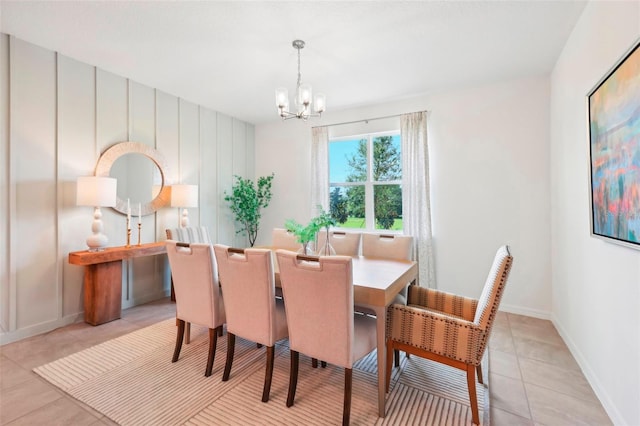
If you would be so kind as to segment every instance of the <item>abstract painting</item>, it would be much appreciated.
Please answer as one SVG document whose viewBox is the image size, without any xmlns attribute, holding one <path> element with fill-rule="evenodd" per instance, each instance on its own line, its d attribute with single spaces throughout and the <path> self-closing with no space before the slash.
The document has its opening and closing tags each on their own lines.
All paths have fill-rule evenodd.
<svg viewBox="0 0 640 426">
<path fill-rule="evenodd" d="M 591 181 L 591 234 L 609 241 L 640 249 L 640 57 L 639 40 L 603 78 L 588 95 Z"/>
</svg>

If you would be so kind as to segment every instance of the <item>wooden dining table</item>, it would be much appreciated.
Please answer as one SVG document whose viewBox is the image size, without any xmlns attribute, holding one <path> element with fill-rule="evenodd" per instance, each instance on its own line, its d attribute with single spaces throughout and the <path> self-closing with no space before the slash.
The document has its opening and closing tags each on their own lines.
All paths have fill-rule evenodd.
<svg viewBox="0 0 640 426">
<path fill-rule="evenodd" d="M 376 313 L 377 360 L 378 380 L 378 413 L 379 417 L 385 417 L 385 389 L 386 359 L 385 340 L 387 307 L 391 304 L 397 294 L 409 283 L 417 279 L 418 269 L 416 261 L 403 261 L 359 256 L 353 258 L 353 268 L 354 304 L 371 309 Z M 277 287 L 281 287 L 277 262 L 274 262 L 275 282 Z"/>
</svg>

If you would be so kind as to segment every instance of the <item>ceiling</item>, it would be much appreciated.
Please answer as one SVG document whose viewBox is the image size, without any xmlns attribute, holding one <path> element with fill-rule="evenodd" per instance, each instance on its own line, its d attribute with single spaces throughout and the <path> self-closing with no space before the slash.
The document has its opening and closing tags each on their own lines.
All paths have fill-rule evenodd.
<svg viewBox="0 0 640 426">
<path fill-rule="evenodd" d="M 327 111 L 381 103 L 426 93 L 494 81 L 549 73 L 585 5 L 585 1 L 340 1 L 256 1 L 0 1 L 0 31 L 234 117 L 256 124 L 277 120 L 274 89 L 283 86 L 294 92 L 297 73 L 297 53 L 290 43 L 295 39 L 303 39 L 307 45 L 301 52 L 302 80 L 327 96 Z"/>
</svg>

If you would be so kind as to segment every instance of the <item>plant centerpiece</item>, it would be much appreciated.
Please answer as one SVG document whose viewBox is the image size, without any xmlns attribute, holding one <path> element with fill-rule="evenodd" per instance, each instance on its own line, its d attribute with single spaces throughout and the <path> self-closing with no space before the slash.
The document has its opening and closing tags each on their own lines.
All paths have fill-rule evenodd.
<svg viewBox="0 0 640 426">
<path fill-rule="evenodd" d="M 229 202 L 229 206 L 235 217 L 235 221 L 240 224 L 240 228 L 235 233 L 246 233 L 250 247 L 254 246 L 257 236 L 261 214 L 261 209 L 268 206 L 272 196 L 271 187 L 274 174 L 270 174 L 272 175 L 260 177 L 256 186 L 251 179 L 245 179 L 240 176 L 234 175 L 236 181 L 232 188 L 232 194 L 227 194 L 226 190 L 224 200 Z"/>
<path fill-rule="evenodd" d="M 311 255 L 315 254 L 313 244 L 317 239 L 317 232 L 323 228 L 326 228 L 327 234 L 327 238 L 326 243 L 323 248 L 316 254 L 326 255 L 336 254 L 329 244 L 328 233 L 330 226 L 334 226 L 337 223 L 330 213 L 322 211 L 320 215 L 312 219 L 306 226 L 299 223 L 292 219 L 288 219 L 285 223 L 285 229 L 290 232 L 296 235 L 298 242 L 302 244 L 302 248 L 301 253 L 307 255 Z"/>
<path fill-rule="evenodd" d="M 292 219 L 288 219 L 285 223 L 285 229 L 293 234 L 297 237 L 297 241 L 302 244 L 301 254 L 308 255 L 314 255 L 313 243 L 315 240 L 319 228 L 316 223 L 312 220 L 309 224 L 305 226 Z"/>
</svg>

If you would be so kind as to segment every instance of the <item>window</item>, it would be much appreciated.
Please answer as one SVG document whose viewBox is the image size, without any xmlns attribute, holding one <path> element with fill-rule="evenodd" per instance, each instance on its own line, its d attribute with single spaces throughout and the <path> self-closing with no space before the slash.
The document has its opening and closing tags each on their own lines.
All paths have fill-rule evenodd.
<svg viewBox="0 0 640 426">
<path fill-rule="evenodd" d="M 329 182 L 330 212 L 337 221 L 337 227 L 364 229 L 368 230 L 381 229 L 402 231 L 403 227 L 402 222 L 402 162 L 400 133 L 396 131 L 331 139 L 328 146 L 329 158 Z"/>
</svg>

